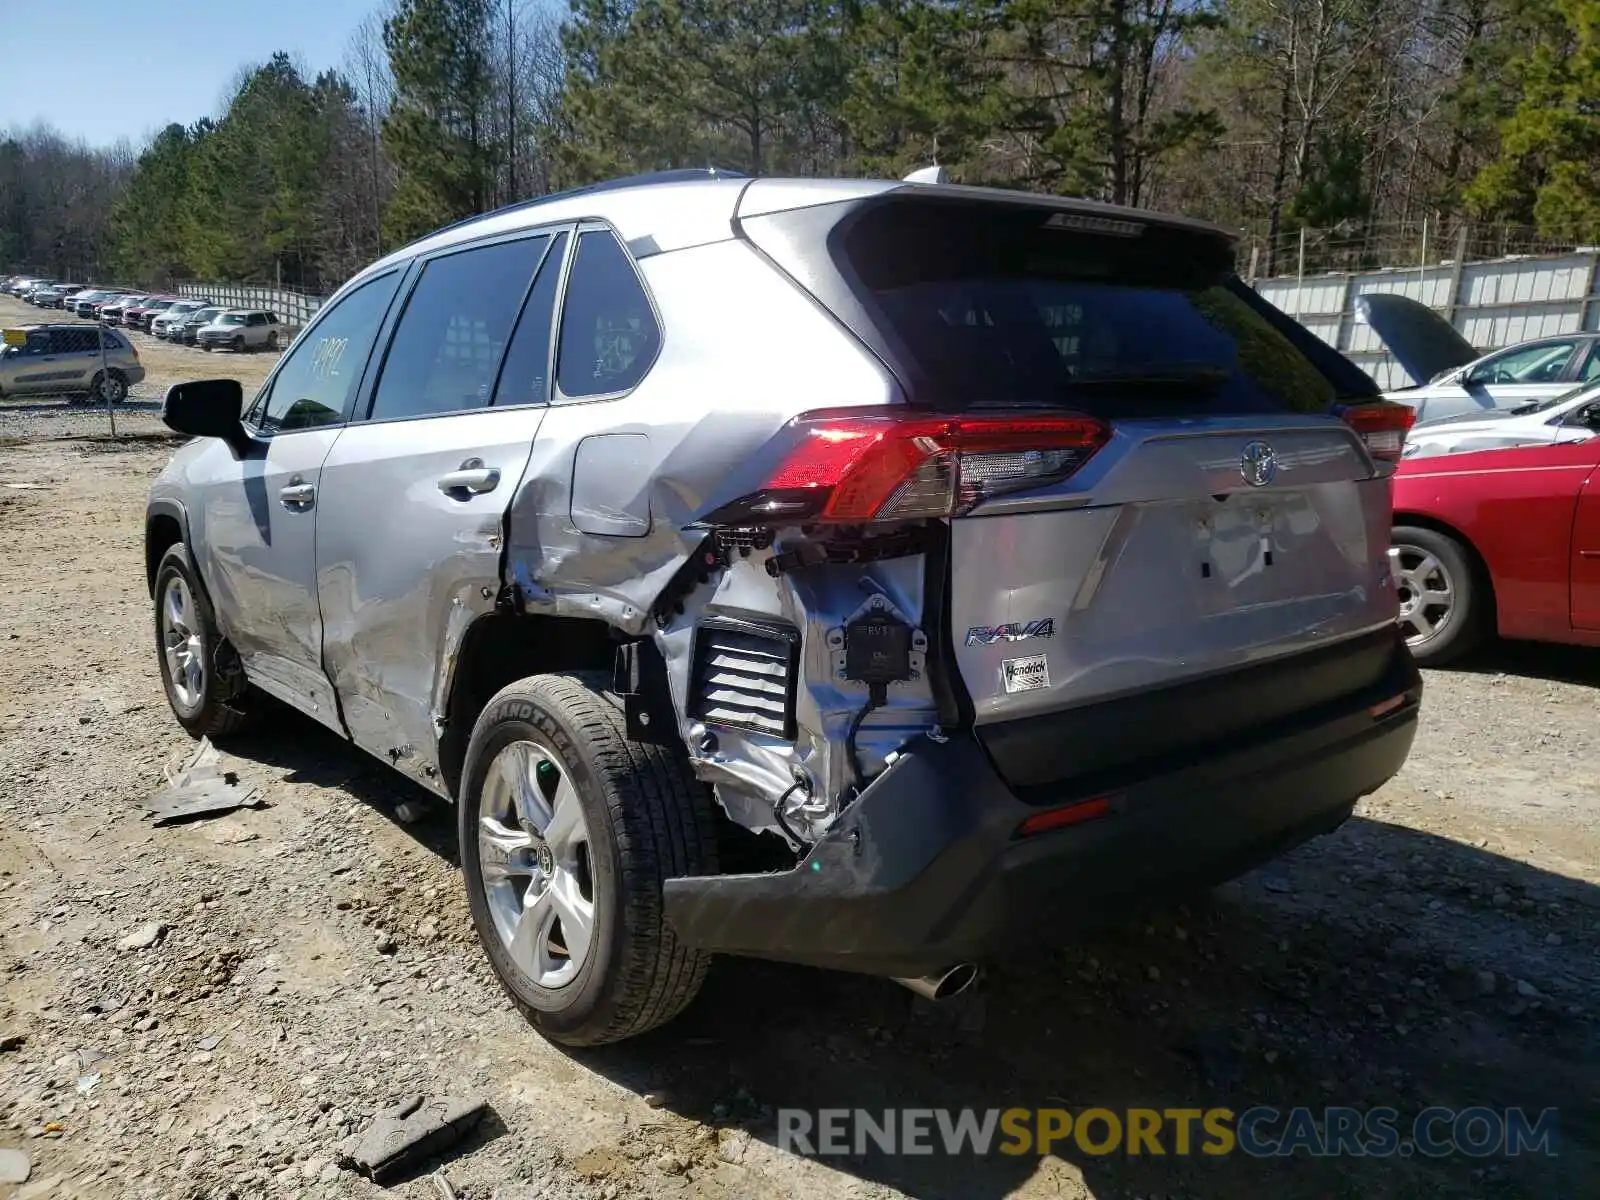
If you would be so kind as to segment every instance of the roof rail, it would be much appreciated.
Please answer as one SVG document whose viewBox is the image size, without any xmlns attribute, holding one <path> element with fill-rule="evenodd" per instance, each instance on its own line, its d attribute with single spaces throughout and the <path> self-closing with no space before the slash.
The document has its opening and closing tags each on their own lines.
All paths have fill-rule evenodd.
<svg viewBox="0 0 1600 1200">
<path fill-rule="evenodd" d="M 478 221 L 534 207 L 551 201 L 598 192 L 666 183 L 750 178 L 747 174 L 717 167 L 677 168 L 637 174 L 580 186 L 514 203 L 483 213 L 472 215 L 423 235 L 411 244 Z"/>
</svg>

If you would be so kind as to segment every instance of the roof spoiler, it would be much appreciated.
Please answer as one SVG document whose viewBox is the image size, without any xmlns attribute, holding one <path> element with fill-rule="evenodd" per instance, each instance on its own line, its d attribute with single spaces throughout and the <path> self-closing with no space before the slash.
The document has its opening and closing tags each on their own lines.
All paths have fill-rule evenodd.
<svg viewBox="0 0 1600 1200">
<path fill-rule="evenodd" d="M 904 182 L 931 184 L 944 184 L 947 180 L 947 174 L 944 167 L 937 165 L 933 165 L 912 171 L 903 178 Z"/>
</svg>

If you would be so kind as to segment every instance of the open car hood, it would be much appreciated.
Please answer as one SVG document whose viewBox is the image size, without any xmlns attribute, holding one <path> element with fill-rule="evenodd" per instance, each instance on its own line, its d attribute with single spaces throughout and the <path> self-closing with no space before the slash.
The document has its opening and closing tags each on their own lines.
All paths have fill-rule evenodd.
<svg viewBox="0 0 1600 1200">
<path fill-rule="evenodd" d="M 1416 383 L 1425 384 L 1441 374 L 1471 362 L 1482 356 L 1445 318 L 1419 302 L 1394 294 L 1370 293 L 1357 297 L 1356 318 L 1369 325 Z"/>
</svg>

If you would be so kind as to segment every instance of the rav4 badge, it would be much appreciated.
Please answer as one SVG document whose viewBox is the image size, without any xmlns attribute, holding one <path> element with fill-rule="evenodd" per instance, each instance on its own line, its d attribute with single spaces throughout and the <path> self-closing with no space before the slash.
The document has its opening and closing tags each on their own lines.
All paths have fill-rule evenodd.
<svg viewBox="0 0 1600 1200">
<path fill-rule="evenodd" d="M 967 632 L 965 642 L 966 646 L 993 645 L 1000 642 L 1015 643 L 1037 638 L 1053 638 L 1053 618 L 1044 618 L 1025 622 L 1013 622 L 1000 625 L 971 627 Z"/>
</svg>

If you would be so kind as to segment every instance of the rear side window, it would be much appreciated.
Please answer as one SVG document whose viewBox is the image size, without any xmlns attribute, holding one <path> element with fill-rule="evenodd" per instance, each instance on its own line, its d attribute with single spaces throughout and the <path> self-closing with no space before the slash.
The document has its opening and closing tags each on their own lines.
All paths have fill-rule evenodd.
<svg viewBox="0 0 1600 1200">
<path fill-rule="evenodd" d="M 461 251 L 427 262 L 395 330 L 375 396 L 370 420 L 385 420 L 447 413 L 489 406 L 495 379 L 518 313 L 549 239 L 539 236 Z"/>
<path fill-rule="evenodd" d="M 1044 405 L 1086 410 L 1108 417 L 1203 412 L 1324 411 L 1336 398 L 1335 386 L 1267 317 L 1230 290 L 1231 262 L 1226 243 L 1209 235 L 1038 209 L 921 201 L 881 205 L 856 220 L 842 239 L 841 252 L 868 305 L 893 332 L 941 407 Z"/>
<path fill-rule="evenodd" d="M 611 231 L 597 230 L 580 234 L 562 309 L 557 377 L 561 393 L 570 399 L 620 394 L 636 387 L 653 362 L 661 336 L 649 301 L 625 251 Z"/>
</svg>

